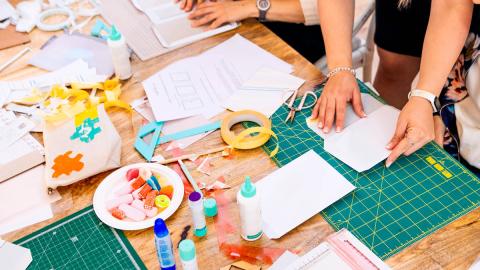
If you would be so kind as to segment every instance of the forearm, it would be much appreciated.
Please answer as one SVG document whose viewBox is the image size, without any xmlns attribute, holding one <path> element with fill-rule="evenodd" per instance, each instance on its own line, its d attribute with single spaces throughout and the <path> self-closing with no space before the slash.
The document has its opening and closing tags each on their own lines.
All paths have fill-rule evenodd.
<svg viewBox="0 0 480 270">
<path fill-rule="evenodd" d="M 432 5 L 429 22 L 424 42 L 420 68 L 419 81 L 416 88 L 431 92 L 438 96 L 448 76 L 462 49 L 469 31 L 473 9 L 473 5 L 471 0 L 433 0 Z"/>
<path fill-rule="evenodd" d="M 270 21 L 278 21 L 294 23 L 304 23 L 305 20 L 302 8 L 299 0 L 271 0 L 271 6 L 267 13 L 266 18 Z M 249 5 L 249 17 L 258 18 L 259 16 L 259 12 L 256 6 L 256 0 L 239 0 L 242 1 L 248 1 Z"/>
<path fill-rule="evenodd" d="M 354 14 L 354 0 L 318 0 L 318 10 L 321 28 L 325 44 L 326 53 L 328 66 L 330 70 L 337 67 L 352 67 L 352 33 Z"/>
</svg>

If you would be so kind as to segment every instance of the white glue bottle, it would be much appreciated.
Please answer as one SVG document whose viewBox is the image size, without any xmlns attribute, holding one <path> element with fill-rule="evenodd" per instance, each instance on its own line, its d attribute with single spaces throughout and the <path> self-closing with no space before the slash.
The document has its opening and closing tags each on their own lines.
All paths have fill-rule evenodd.
<svg viewBox="0 0 480 270">
<path fill-rule="evenodd" d="M 180 242 L 178 250 L 179 250 L 179 255 L 183 269 L 186 270 L 198 270 L 198 263 L 197 265 L 195 246 L 193 241 L 188 239 L 185 239 Z"/>
<path fill-rule="evenodd" d="M 237 203 L 239 207 L 241 227 L 241 237 L 248 241 L 253 241 L 258 239 L 263 235 L 262 228 L 262 221 L 260 203 L 260 197 L 258 193 L 257 195 L 256 188 L 248 175 L 242 185 L 240 190 L 237 194 Z"/>
<path fill-rule="evenodd" d="M 119 33 L 114 25 L 112 25 L 110 34 L 107 41 L 109 47 L 116 76 L 121 80 L 125 80 L 131 77 L 132 73 L 131 69 L 130 56 L 126 42 L 124 37 Z"/>
</svg>

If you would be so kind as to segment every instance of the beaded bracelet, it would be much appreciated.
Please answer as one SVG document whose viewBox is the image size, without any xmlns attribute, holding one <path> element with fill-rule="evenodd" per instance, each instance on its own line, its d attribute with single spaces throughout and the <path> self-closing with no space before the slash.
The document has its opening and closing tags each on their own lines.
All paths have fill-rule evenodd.
<svg viewBox="0 0 480 270">
<path fill-rule="evenodd" d="M 333 69 L 327 74 L 327 78 L 330 78 L 337 74 L 341 72 L 349 72 L 356 76 L 356 70 L 350 67 L 337 67 Z"/>
</svg>

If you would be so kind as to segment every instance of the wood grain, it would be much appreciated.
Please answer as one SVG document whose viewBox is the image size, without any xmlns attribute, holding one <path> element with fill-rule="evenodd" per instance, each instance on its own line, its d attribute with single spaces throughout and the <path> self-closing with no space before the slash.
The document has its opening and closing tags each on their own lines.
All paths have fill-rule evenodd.
<svg viewBox="0 0 480 270">
<path fill-rule="evenodd" d="M 183 58 L 196 55 L 238 33 L 294 66 L 294 74 L 307 80 L 302 90 L 310 89 L 324 77 L 319 71 L 285 43 L 263 26 L 253 21 L 246 21 L 237 30 L 210 38 L 144 62 L 134 57 L 133 64 L 134 76 L 123 85 L 122 99 L 128 102 L 145 95 L 141 82 L 168 64 Z M 480 210 L 477 209 L 389 259 L 386 262 L 395 269 L 467 269 L 480 251 Z M 245 175 L 250 175 L 255 182 L 275 170 L 276 166 L 261 149 L 244 151 L 236 151 L 233 159 L 219 158 L 213 160 L 214 169 L 211 175 L 207 176 L 195 170 L 196 165 L 191 162 L 186 163 L 195 179 L 212 184 L 219 176 L 224 176 L 227 184 L 233 187 L 225 193 L 230 202 L 228 209 L 235 223 L 238 224 L 238 214 L 235 203 L 235 195 Z M 91 204 L 95 189 L 110 172 L 105 172 L 67 187 L 62 187 L 58 189 L 64 198 L 54 206 L 56 212 L 54 218 L 7 235 L 4 239 L 13 241 Z M 279 240 L 269 240 L 264 237 L 250 245 L 284 248 L 291 249 L 303 253 L 313 248 L 334 231 L 319 214 L 312 218 Z M 123 165 L 144 161 L 133 147 L 136 130 L 142 125 L 142 118 L 137 114 L 129 115 L 119 110 L 110 110 L 109 115 L 122 137 L 122 156 L 121 161 Z M 219 252 L 215 228 L 212 219 L 207 219 L 209 234 L 200 240 L 189 233 L 189 237 L 195 241 L 200 269 L 218 269 L 233 261 Z M 126 232 L 127 236 L 149 269 L 159 269 L 154 243 L 153 229 Z M 174 244 L 177 245 L 184 227 L 192 223 L 187 203 L 183 202 L 179 209 L 167 222 Z M 26 66 L 27 56 L 0 74 L 0 79 L 5 80 L 25 78 L 42 72 L 33 67 Z M 186 149 L 185 153 L 200 152 L 224 145 L 218 130 Z M 37 50 L 52 34 L 35 30 L 30 35 L 33 43 L 27 45 Z M 0 63 L 20 50 L 22 46 L 1 51 Z M 238 236 L 228 240 L 234 243 L 246 243 Z M 157 152 L 164 154 L 167 159 L 170 155 L 158 148 Z"/>
</svg>

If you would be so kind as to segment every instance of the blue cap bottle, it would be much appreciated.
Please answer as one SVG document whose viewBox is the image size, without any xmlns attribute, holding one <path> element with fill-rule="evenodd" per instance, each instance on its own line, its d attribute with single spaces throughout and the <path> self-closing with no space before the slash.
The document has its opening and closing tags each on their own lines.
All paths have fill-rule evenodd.
<svg viewBox="0 0 480 270">
<path fill-rule="evenodd" d="M 169 232 L 163 219 L 159 218 L 155 220 L 154 228 L 155 242 L 157 251 L 157 255 L 159 260 L 161 270 L 175 270 L 176 268 L 172 242 L 170 236 Z"/>
</svg>

